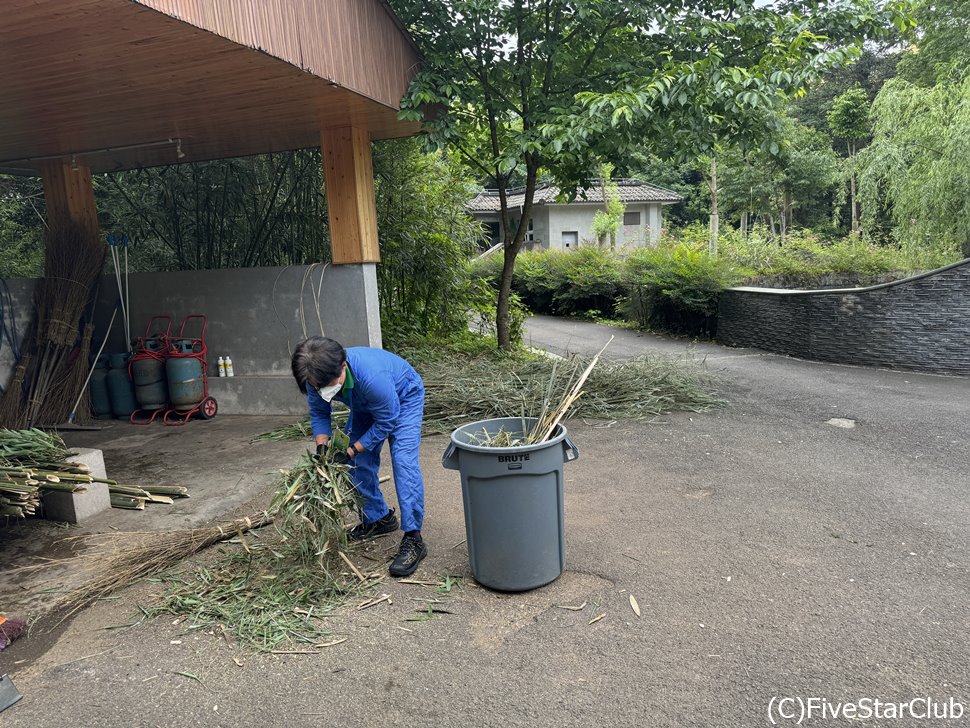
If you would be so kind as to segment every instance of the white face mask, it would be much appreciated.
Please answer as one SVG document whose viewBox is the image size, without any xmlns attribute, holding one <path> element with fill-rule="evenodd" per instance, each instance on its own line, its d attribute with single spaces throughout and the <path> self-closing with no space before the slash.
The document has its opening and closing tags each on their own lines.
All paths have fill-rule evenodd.
<svg viewBox="0 0 970 728">
<path fill-rule="evenodd" d="M 336 384 L 318 390 L 320 396 L 324 401 L 329 403 L 334 397 L 341 390 L 342 386 L 341 384 Z"/>
</svg>

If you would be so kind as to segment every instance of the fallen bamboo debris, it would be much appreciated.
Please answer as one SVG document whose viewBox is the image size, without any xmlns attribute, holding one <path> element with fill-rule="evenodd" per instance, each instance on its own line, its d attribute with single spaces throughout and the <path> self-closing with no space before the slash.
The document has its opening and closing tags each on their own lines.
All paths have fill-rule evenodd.
<svg viewBox="0 0 970 728">
<path fill-rule="evenodd" d="M 590 360 L 575 356 L 565 360 L 546 357 L 500 357 L 493 355 L 467 355 L 436 349 L 405 349 L 399 352 L 414 365 L 424 380 L 426 393 L 423 429 L 427 434 L 449 434 L 462 425 L 481 420 L 509 417 L 521 417 L 524 413 L 555 414 L 555 403 L 566 401 Z M 713 378 L 698 367 L 656 356 L 642 356 L 621 361 L 598 359 L 582 386 L 583 396 L 574 399 L 564 416 L 607 420 L 652 418 L 670 411 L 706 411 L 724 403 L 711 393 Z M 256 436 L 255 440 L 300 440 L 310 436 L 309 420 L 305 420 Z M 544 402 L 550 402 L 547 412 L 542 411 Z"/>
<path fill-rule="evenodd" d="M 83 493 L 92 482 L 108 484 L 112 508 L 143 510 L 146 503 L 173 504 L 172 498 L 189 497 L 188 488 L 175 485 L 121 485 L 113 480 L 91 476 L 89 466 L 71 461 L 72 453 L 58 435 L 37 429 L 0 429 L 0 516 L 19 518 L 37 515 L 41 509 L 42 490 Z"/>
</svg>

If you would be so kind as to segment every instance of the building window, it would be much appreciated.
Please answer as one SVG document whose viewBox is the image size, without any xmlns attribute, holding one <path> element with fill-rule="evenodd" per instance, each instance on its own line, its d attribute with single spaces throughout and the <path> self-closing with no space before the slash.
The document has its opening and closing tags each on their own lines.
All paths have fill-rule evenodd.
<svg viewBox="0 0 970 728">
<path fill-rule="evenodd" d="M 632 212 L 624 212 L 623 219 L 623 226 L 640 226 L 641 222 L 641 215 L 640 211 L 634 211 Z"/>
<path fill-rule="evenodd" d="M 535 238 L 534 237 L 534 232 L 533 221 L 531 217 L 528 222 L 528 226 L 527 239 L 529 242 L 533 242 Z"/>
<path fill-rule="evenodd" d="M 561 236 L 562 243 L 564 248 L 577 247 L 579 239 L 578 236 L 578 231 L 562 231 Z"/>
</svg>

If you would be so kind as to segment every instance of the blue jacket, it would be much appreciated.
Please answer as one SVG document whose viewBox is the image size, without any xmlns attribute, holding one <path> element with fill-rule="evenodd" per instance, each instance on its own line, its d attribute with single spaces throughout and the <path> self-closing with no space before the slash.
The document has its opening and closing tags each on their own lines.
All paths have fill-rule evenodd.
<svg viewBox="0 0 970 728">
<path fill-rule="evenodd" d="M 366 347 L 351 347 L 346 350 L 348 367 L 354 383 L 349 387 L 349 380 L 334 399 L 345 403 L 351 410 L 347 431 L 353 432 L 366 450 L 371 451 L 393 432 L 398 422 L 401 397 L 421 383 L 420 376 L 406 360 L 385 350 Z M 308 386 L 307 396 L 312 428 L 314 436 L 322 434 L 332 435 L 331 405 L 320 397 L 318 391 Z M 360 435 L 353 430 L 355 421 L 359 424 L 371 422 L 370 427 Z"/>
</svg>

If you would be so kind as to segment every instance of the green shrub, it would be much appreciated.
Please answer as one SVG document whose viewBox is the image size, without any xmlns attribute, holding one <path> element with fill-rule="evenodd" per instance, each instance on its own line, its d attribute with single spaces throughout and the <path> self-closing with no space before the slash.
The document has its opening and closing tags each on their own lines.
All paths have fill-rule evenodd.
<svg viewBox="0 0 970 728">
<path fill-rule="evenodd" d="M 612 313 L 620 290 L 620 261 L 616 255 L 598 248 L 587 247 L 572 251 L 551 251 L 545 254 L 547 279 L 538 285 L 552 293 L 551 311 L 556 315 L 568 316 L 581 314 L 591 310 Z"/>
<path fill-rule="evenodd" d="M 644 328 L 659 328 L 679 334 L 713 336 L 716 329 L 717 304 L 720 293 L 724 288 L 737 284 L 741 277 L 739 270 L 729 261 L 712 257 L 685 244 L 639 249 L 629 255 L 624 266 L 624 283 L 627 294 L 623 302 L 624 314 Z"/>
</svg>

